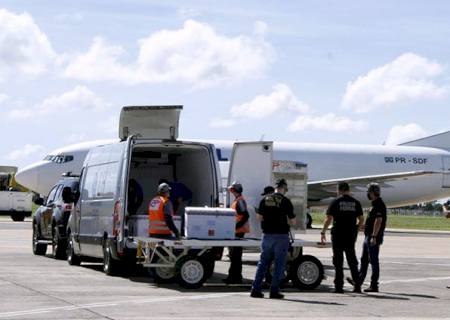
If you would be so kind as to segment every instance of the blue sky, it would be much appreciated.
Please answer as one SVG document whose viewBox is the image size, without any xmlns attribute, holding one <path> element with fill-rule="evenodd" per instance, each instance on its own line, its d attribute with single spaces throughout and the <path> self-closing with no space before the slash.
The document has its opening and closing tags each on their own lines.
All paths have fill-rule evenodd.
<svg viewBox="0 0 450 320">
<path fill-rule="evenodd" d="M 0 115 L 3 120 L 0 133 L 4 138 L 0 147 L 0 160 L 3 164 L 23 166 L 38 160 L 53 149 L 76 142 L 117 137 L 117 120 L 121 105 L 184 104 L 180 132 L 182 137 L 196 138 L 254 140 L 263 137 L 268 140 L 368 144 L 393 144 L 449 129 L 450 57 L 450 4 L 445 1 L 224 1 L 212 4 L 208 1 L 0 1 Z"/>
</svg>

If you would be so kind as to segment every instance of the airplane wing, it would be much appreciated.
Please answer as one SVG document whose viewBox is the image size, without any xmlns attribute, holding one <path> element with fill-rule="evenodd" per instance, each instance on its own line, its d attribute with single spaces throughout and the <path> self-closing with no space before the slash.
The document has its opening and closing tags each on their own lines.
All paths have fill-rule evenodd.
<svg viewBox="0 0 450 320">
<path fill-rule="evenodd" d="M 341 182 L 348 182 L 351 186 L 352 190 L 364 191 L 370 182 L 374 182 L 379 183 L 382 188 L 390 188 L 389 182 L 412 179 L 419 176 L 425 176 L 435 174 L 441 174 L 444 172 L 434 171 L 410 171 L 408 172 L 402 172 L 385 174 L 343 178 L 308 182 L 308 200 L 313 201 L 319 201 L 325 198 L 334 197 L 336 196 L 336 191 L 337 185 Z"/>
</svg>

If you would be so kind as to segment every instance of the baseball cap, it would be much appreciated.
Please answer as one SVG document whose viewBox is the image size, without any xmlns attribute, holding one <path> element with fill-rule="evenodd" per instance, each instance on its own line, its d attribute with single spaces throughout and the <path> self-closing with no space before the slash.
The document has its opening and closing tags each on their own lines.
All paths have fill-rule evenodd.
<svg viewBox="0 0 450 320">
<path fill-rule="evenodd" d="M 273 187 L 271 186 L 266 186 L 264 189 L 263 193 L 261 193 L 261 197 L 262 196 L 273 193 L 275 191 Z"/>
</svg>

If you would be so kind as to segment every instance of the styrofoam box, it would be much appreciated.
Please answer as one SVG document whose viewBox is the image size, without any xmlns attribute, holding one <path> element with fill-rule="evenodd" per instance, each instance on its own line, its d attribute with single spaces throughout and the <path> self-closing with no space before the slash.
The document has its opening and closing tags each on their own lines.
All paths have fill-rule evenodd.
<svg viewBox="0 0 450 320">
<path fill-rule="evenodd" d="M 235 211 L 231 209 L 219 208 L 195 207 L 186 207 L 185 216 L 185 235 L 187 238 L 204 239 L 235 239 L 235 227 L 236 223 L 235 216 Z"/>
<path fill-rule="evenodd" d="M 136 237 L 147 237 L 149 236 L 148 232 L 149 226 L 149 219 L 148 215 L 131 215 L 129 218 L 129 234 Z M 174 223 L 176 227 L 177 227 L 179 231 L 181 227 L 181 217 L 179 216 L 173 216 Z"/>
</svg>

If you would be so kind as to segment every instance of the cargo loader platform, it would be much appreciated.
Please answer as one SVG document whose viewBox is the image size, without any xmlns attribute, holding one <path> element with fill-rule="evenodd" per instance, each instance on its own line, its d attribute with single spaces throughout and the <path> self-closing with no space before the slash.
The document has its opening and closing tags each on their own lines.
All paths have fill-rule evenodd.
<svg viewBox="0 0 450 320">
<path fill-rule="evenodd" d="M 211 277 L 214 271 L 215 262 L 225 247 L 259 248 L 261 243 L 260 239 L 246 239 L 226 240 L 210 239 L 206 240 L 198 239 L 183 239 L 177 240 L 148 237 L 135 237 L 134 241 L 137 249 L 137 263 L 144 267 L 151 268 L 156 282 L 161 283 L 177 282 L 182 287 L 192 289 L 201 287 L 207 279 Z M 323 244 L 312 241 L 307 241 L 295 238 L 291 243 L 286 266 L 285 281 L 292 281 L 293 285 L 302 289 L 314 289 L 321 283 L 324 273 L 323 265 L 316 257 L 309 255 L 303 255 L 303 247 L 330 247 L 330 244 Z"/>
</svg>

